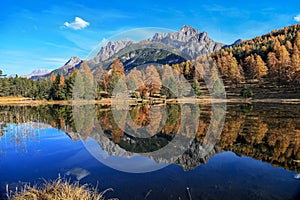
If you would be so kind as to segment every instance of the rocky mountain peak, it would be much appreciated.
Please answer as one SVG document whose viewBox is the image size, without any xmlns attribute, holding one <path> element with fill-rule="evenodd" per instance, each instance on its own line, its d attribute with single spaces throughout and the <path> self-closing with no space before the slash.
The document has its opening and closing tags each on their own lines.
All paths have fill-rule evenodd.
<svg viewBox="0 0 300 200">
<path fill-rule="evenodd" d="M 93 58 L 87 61 L 92 71 L 93 72 L 97 71 L 97 68 L 102 68 L 109 64 L 110 60 L 115 56 L 125 56 L 123 55 L 117 55 L 118 53 L 125 54 L 121 50 L 132 45 L 140 46 L 141 49 L 135 49 L 135 54 L 131 54 L 124 58 L 126 59 L 121 61 L 124 63 L 131 63 L 135 62 L 140 63 L 145 63 L 145 60 L 149 62 L 149 52 L 152 56 L 151 52 L 160 52 L 161 60 L 168 59 L 167 57 L 172 55 L 167 53 L 169 49 L 176 50 L 176 52 L 179 52 L 180 56 L 186 59 L 194 59 L 201 55 L 210 53 L 214 51 L 218 50 L 225 46 L 224 44 L 216 42 L 209 38 L 207 32 L 201 32 L 192 26 L 184 25 L 179 31 L 160 34 L 161 33 L 157 33 L 152 37 L 147 39 L 139 42 L 135 42 L 129 38 L 127 39 L 115 41 L 109 41 L 105 46 L 101 47 L 96 57 Z M 55 74 L 60 73 L 65 75 L 76 66 L 78 68 L 82 61 L 79 57 L 73 56 L 65 65 L 58 69 L 53 71 Z M 153 43 L 157 43 L 155 48 L 159 49 L 162 48 L 167 50 L 162 54 L 162 51 L 158 51 L 150 50 L 144 52 L 143 49 L 146 45 L 150 44 L 151 48 Z M 165 60 L 164 63 L 171 63 L 175 60 L 172 56 L 172 60 Z M 176 58 L 175 62 L 182 62 L 182 60 Z M 163 56 L 168 56 L 164 58 Z M 137 57 L 133 57 L 136 55 Z"/>
<path fill-rule="evenodd" d="M 92 66 L 96 66 L 97 64 L 105 62 L 111 58 L 123 49 L 132 45 L 137 44 L 144 45 L 142 44 L 161 43 L 177 50 L 188 56 L 192 59 L 194 59 L 200 55 L 210 53 L 214 51 L 223 48 L 224 44 L 216 42 L 209 38 L 206 32 L 201 32 L 192 26 L 184 25 L 179 31 L 175 32 L 165 33 L 161 34 L 156 32 L 153 37 L 139 42 L 135 42 L 130 39 L 121 40 L 117 41 L 111 41 L 101 48 L 96 57 L 88 61 Z"/>
<path fill-rule="evenodd" d="M 184 25 L 178 32 L 174 32 L 162 34 L 156 33 L 152 38 L 148 39 L 148 41 L 153 42 L 160 42 L 180 50 L 184 53 L 190 56 L 194 59 L 198 56 L 204 54 L 210 53 L 216 50 L 217 50 L 221 49 L 224 45 L 224 44 L 216 42 L 209 38 L 206 32 L 201 32 L 198 30 L 190 26 Z"/>
<path fill-rule="evenodd" d="M 72 57 L 66 62 L 64 66 L 74 67 L 75 66 L 81 62 L 82 60 L 78 57 L 74 56 Z"/>
<path fill-rule="evenodd" d="M 93 60 L 96 63 L 98 63 L 106 60 L 118 52 L 122 49 L 131 44 L 134 43 L 132 40 L 127 38 L 128 39 L 123 40 L 113 41 L 109 41 L 106 46 L 102 47 L 97 55 Z"/>
<path fill-rule="evenodd" d="M 181 32 L 186 35 L 188 36 L 189 35 L 193 35 L 201 33 L 200 32 L 200 31 L 190 26 L 184 25 L 180 30 L 179 32 Z"/>
</svg>

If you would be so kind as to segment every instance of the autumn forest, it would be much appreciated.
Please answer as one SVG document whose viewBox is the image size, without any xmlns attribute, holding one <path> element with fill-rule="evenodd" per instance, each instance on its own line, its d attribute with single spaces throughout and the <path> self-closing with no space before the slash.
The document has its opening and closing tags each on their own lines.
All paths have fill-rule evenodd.
<svg viewBox="0 0 300 200">
<path fill-rule="evenodd" d="M 80 65 L 72 69 L 66 76 L 52 73 L 49 78 L 42 79 L 35 81 L 20 77 L 6 78 L 1 70 L 0 89 L 0 96 L 22 96 L 35 99 L 56 100 L 70 100 L 75 92 L 77 96 L 92 99 L 100 99 L 104 97 L 112 97 L 114 89 L 121 91 L 129 90 L 131 96 L 137 98 L 143 98 L 154 97 L 175 98 L 181 96 L 201 96 L 202 90 L 205 86 L 203 79 L 203 75 L 205 71 L 210 70 L 203 64 L 207 58 L 206 56 L 201 56 L 194 60 L 188 60 L 181 63 L 170 65 L 161 65 L 157 66 L 151 65 L 141 69 L 134 68 L 127 73 L 121 61 L 117 59 L 112 62 L 108 69 L 101 69 L 92 72 L 90 67 L 86 61 L 82 61 Z M 298 91 L 300 84 L 300 25 L 295 25 L 286 27 L 280 30 L 275 30 L 268 34 L 249 40 L 244 41 L 234 46 L 230 46 L 214 52 L 209 55 L 219 72 L 211 75 L 221 76 L 226 88 L 237 88 L 234 92 L 246 97 L 252 97 L 260 87 L 269 88 L 269 90 L 274 90 L 279 88 L 283 91 Z M 217 87 L 218 81 L 212 83 L 212 87 Z M 75 86 L 77 91 L 74 90 L 74 84 L 80 84 Z"/>
</svg>

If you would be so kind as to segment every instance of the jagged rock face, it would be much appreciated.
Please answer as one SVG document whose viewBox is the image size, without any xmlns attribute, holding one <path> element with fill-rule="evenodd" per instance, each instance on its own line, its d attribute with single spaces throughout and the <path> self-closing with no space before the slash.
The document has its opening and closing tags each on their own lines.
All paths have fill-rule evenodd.
<svg viewBox="0 0 300 200">
<path fill-rule="evenodd" d="M 91 60 L 95 63 L 103 62 L 107 60 L 124 48 L 133 44 L 141 44 L 142 47 L 144 43 L 155 42 L 162 43 L 177 49 L 190 56 L 194 59 L 195 58 L 200 55 L 210 53 L 214 51 L 223 48 L 224 44 L 216 42 L 209 38 L 206 32 L 201 32 L 193 27 L 187 26 L 183 26 L 180 31 L 176 32 L 169 33 L 163 34 L 156 33 L 153 37 L 147 40 L 136 43 L 129 39 L 111 42 L 108 42 L 107 46 L 102 47 L 97 56 Z"/>
<path fill-rule="evenodd" d="M 82 62 L 82 60 L 78 57 L 74 56 L 70 58 L 65 64 L 65 65 L 58 69 L 57 68 L 56 74 L 59 73 L 64 75 L 69 74 L 67 73 L 75 67 L 78 67 Z"/>
<path fill-rule="evenodd" d="M 80 63 L 82 60 L 78 57 L 74 56 L 70 58 L 68 62 L 66 62 L 64 66 L 73 67 L 74 67 Z"/>
<path fill-rule="evenodd" d="M 110 42 L 108 42 L 106 46 L 102 47 L 97 55 L 93 60 L 96 63 L 102 62 L 108 59 L 125 47 L 128 46 L 133 43 L 133 41 L 129 39 L 125 39 L 127 40 L 122 40 Z"/>
<path fill-rule="evenodd" d="M 217 50 L 221 49 L 224 45 L 224 44 L 216 42 L 209 38 L 206 32 L 201 32 L 198 30 L 192 27 L 188 26 L 183 26 L 180 31 L 176 32 L 161 34 L 156 33 L 152 38 L 148 39 L 148 41 L 155 42 L 161 42 L 163 43 L 179 49 L 180 50 L 189 55 L 194 59 L 198 56 L 204 54 L 210 53 L 216 50 Z"/>
</svg>

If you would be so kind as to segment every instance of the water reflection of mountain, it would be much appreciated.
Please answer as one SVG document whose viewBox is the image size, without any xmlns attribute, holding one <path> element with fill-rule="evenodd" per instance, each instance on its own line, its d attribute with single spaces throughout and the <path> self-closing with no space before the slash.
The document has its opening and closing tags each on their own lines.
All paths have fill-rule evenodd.
<svg viewBox="0 0 300 200">
<path fill-rule="evenodd" d="M 189 142 L 189 148 L 180 157 L 168 155 L 161 157 L 154 155 L 147 155 L 158 162 L 166 162 L 179 164 L 186 170 L 190 170 L 208 161 L 210 157 L 219 152 L 229 150 L 235 152 L 239 155 L 243 155 L 247 156 L 270 163 L 275 166 L 299 172 L 300 170 L 300 105 L 280 105 L 254 104 L 256 105 L 229 106 L 227 109 L 226 118 L 222 133 L 216 145 L 209 153 L 204 156 L 198 153 L 201 151 L 203 141 L 209 125 L 211 113 L 209 107 L 202 107 L 197 129 L 190 128 L 179 138 Z M 70 106 L 49 106 L 27 107 L 16 107 L 2 106 L 0 110 L 0 135 L 5 134 L 7 123 L 41 122 L 47 124 L 62 130 L 68 134 L 73 140 L 85 139 L 90 137 L 97 141 L 103 149 L 112 155 L 127 157 L 131 157 L 136 153 L 147 156 L 146 152 L 150 152 L 163 147 L 173 140 L 180 128 L 182 107 L 174 105 L 162 109 L 166 112 L 161 111 L 162 108 L 136 107 L 126 110 L 117 120 L 111 109 L 98 106 L 93 107 L 94 111 L 88 111 L 77 116 L 73 113 L 74 109 Z M 124 134 L 124 130 L 137 131 L 143 138 L 138 139 L 129 134 Z M 182 123 L 187 123 L 195 118 L 195 116 L 189 116 L 188 120 Z M 132 119 L 132 122 L 124 123 L 129 115 Z M 96 117 L 91 117 L 94 113 Z M 100 126 L 102 131 L 98 131 Z M 196 133 L 195 138 L 192 133 Z"/>
</svg>

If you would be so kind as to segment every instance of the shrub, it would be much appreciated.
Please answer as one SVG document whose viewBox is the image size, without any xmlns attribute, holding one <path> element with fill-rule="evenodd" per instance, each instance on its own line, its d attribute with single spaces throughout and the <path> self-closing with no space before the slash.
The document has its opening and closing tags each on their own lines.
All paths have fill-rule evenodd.
<svg viewBox="0 0 300 200">
<path fill-rule="evenodd" d="M 241 96 L 245 97 L 243 98 L 248 98 L 253 97 L 254 94 L 253 94 L 252 90 L 246 87 L 244 87 L 241 91 Z"/>
</svg>

